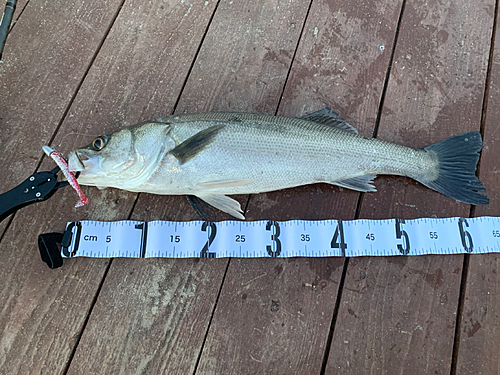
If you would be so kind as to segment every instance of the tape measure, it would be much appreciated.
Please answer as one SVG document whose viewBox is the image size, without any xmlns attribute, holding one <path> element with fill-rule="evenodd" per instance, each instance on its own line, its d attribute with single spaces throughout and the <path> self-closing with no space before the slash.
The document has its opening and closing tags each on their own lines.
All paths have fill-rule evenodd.
<svg viewBox="0 0 500 375">
<path fill-rule="evenodd" d="M 66 231 L 71 233 L 71 240 L 68 246 L 63 247 L 62 256 L 67 258 L 79 256 L 108 258 L 119 257 L 147 258 L 152 257 L 184 258 L 193 257 L 211 258 L 230 257 L 312 257 L 341 256 L 345 257 L 477 253 L 500 252 L 500 217 L 461 218 L 454 217 L 445 219 L 427 218 L 411 220 L 394 219 L 382 220 L 367 220 L 363 219 L 350 221 L 334 220 L 308 221 L 301 220 L 283 221 L 233 221 L 211 222 L 196 221 L 186 222 L 154 221 L 150 222 L 128 221 L 109 222 L 89 221 L 69 222 Z"/>
</svg>

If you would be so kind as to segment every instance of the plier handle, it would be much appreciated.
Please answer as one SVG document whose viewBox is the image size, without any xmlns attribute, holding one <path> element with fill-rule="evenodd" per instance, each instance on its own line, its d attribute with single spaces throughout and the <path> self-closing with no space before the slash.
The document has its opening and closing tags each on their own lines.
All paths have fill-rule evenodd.
<svg viewBox="0 0 500 375">
<path fill-rule="evenodd" d="M 25 206 L 48 199 L 60 188 L 68 185 L 68 181 L 58 181 L 57 174 L 60 171 L 59 167 L 56 167 L 50 171 L 45 171 L 34 173 L 18 186 L 0 195 L 0 221 L 2 221 L 12 213 Z"/>
</svg>

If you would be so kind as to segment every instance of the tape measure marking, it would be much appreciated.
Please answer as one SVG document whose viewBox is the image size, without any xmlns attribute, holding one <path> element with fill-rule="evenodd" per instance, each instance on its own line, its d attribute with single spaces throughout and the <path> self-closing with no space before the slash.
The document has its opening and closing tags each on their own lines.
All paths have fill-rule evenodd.
<svg viewBox="0 0 500 375">
<path fill-rule="evenodd" d="M 246 222 L 238 221 L 208 222 L 199 221 L 183 222 L 155 221 L 149 222 L 129 221 L 107 222 L 91 221 L 71 222 L 66 226 L 72 233 L 72 240 L 68 249 L 63 249 L 63 257 L 83 256 L 88 257 L 130 257 L 139 258 L 160 257 L 177 258 L 196 257 L 209 258 L 232 257 L 268 257 L 379 256 L 478 253 L 500 252 L 500 217 L 461 218 L 454 217 L 444 219 L 426 218 L 411 220 L 396 219 L 378 220 L 363 219 L 350 221 L 334 220 L 310 221 L 297 220 L 289 221 L 260 221 Z"/>
</svg>

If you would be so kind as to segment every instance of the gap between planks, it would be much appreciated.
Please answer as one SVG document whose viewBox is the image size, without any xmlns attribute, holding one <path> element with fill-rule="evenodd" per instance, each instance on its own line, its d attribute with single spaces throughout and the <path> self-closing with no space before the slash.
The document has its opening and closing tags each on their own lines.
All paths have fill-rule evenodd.
<svg viewBox="0 0 500 375">
<path fill-rule="evenodd" d="M 324 375 L 325 374 L 334 335 L 337 318 L 339 313 L 342 296 L 349 263 L 349 258 L 345 258 L 336 301 L 333 314 L 327 341 L 325 346 L 325 350 L 321 368 L 320 375 Z M 406 0 L 403 0 L 399 17 L 392 45 L 392 48 L 381 94 L 377 115 L 373 132 L 373 137 L 376 138 L 378 133 L 379 125 L 381 119 L 383 107 L 388 86 L 395 52 L 405 8 Z M 363 201 L 364 193 L 360 191 L 355 214 L 355 219 L 359 219 Z"/>
<path fill-rule="evenodd" d="M 450 374 L 455 375 L 457 372 L 457 368 L 460 345 L 462 316 L 464 309 L 470 258 L 470 254 L 465 254 L 463 262 L 461 282 L 457 312 L 451 365 Z M 487 71 L 486 76 L 480 126 L 480 132 L 483 139 L 484 139 L 488 105 L 492 67 L 494 58 L 495 40 L 498 16 L 499 4 L 499 0 L 496 0 L 495 5 L 494 15 Z M 476 216 L 476 206 L 471 205 L 469 214 L 469 218 L 472 218 Z M 481 158 L 480 156 L 476 171 L 476 175 L 479 176 L 481 164 Z M 479 154 L 482 155 L 482 149 Z"/>
</svg>

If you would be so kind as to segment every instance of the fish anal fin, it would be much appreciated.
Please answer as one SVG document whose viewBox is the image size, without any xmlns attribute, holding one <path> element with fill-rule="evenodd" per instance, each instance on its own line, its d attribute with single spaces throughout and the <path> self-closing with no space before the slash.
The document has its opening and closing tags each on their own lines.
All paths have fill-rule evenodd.
<svg viewBox="0 0 500 375">
<path fill-rule="evenodd" d="M 229 214 L 239 219 L 244 220 L 243 211 L 239 202 L 225 195 L 221 194 L 197 193 L 196 196 L 204 201 L 209 204 L 220 210 Z"/>
<path fill-rule="evenodd" d="M 340 181 L 331 182 L 331 184 L 337 185 L 341 187 L 363 192 L 374 192 L 377 190 L 373 184 L 373 180 L 377 175 L 366 174 L 361 176 L 355 177 Z"/>
<path fill-rule="evenodd" d="M 324 109 L 299 117 L 301 119 L 317 123 L 326 125 L 351 133 L 358 134 L 358 130 L 351 125 L 347 123 L 344 119 L 339 118 L 339 114 L 332 110 L 328 107 L 324 108 Z"/>
<path fill-rule="evenodd" d="M 225 125 L 215 125 L 199 132 L 178 145 L 173 149 L 169 152 L 173 155 L 178 159 L 180 164 L 183 164 L 190 160 L 196 156 L 212 143 L 216 136 Z"/>
<path fill-rule="evenodd" d="M 253 181 L 249 179 L 242 179 L 240 180 L 222 180 L 203 182 L 197 184 L 197 187 L 202 189 L 205 190 L 213 190 L 233 187 L 244 186 L 248 185 Z"/>
</svg>

